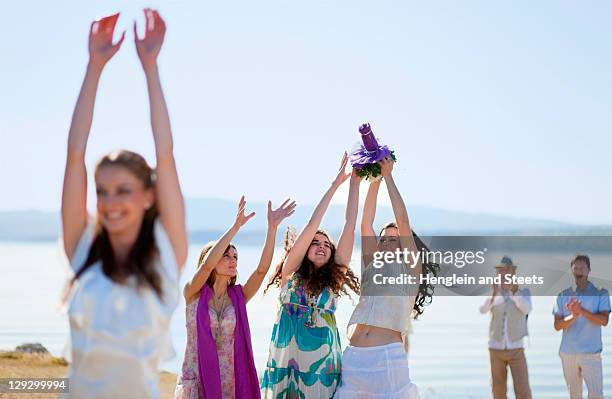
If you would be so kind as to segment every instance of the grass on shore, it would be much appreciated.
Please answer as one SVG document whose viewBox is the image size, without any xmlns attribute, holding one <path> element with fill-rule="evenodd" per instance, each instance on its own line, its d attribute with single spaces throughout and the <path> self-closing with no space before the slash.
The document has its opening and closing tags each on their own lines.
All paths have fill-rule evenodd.
<svg viewBox="0 0 612 399">
<path fill-rule="evenodd" d="M 68 362 L 63 358 L 53 356 L 49 354 L 34 354 L 11 351 L 0 351 L 0 378 L 65 378 L 68 372 Z M 160 386 L 162 393 L 162 398 L 172 398 L 176 379 L 176 374 L 163 371 L 160 374 Z M 60 395 L 48 393 L 46 394 L 38 393 L 21 393 L 17 394 L 0 394 L 0 398 L 13 399 L 29 399 L 56 398 Z"/>
</svg>

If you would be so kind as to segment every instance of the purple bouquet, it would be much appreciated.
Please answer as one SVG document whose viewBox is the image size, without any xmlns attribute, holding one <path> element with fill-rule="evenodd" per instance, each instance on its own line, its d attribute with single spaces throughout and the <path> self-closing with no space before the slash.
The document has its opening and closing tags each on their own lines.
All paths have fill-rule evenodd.
<svg viewBox="0 0 612 399">
<path fill-rule="evenodd" d="M 356 169 L 359 176 L 364 177 L 370 181 L 375 181 L 381 177 L 381 169 L 378 162 L 386 157 L 390 157 L 393 161 L 397 161 L 394 152 L 385 145 L 379 145 L 376 138 L 373 133 L 370 126 L 367 122 L 359 127 L 362 143 L 358 145 L 356 149 L 351 153 L 350 160 L 352 167 Z"/>
</svg>

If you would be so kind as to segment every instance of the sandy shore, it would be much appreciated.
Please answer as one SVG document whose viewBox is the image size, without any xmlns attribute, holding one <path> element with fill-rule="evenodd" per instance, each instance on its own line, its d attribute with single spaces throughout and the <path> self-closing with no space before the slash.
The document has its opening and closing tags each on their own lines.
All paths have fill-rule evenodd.
<svg viewBox="0 0 612 399">
<path fill-rule="evenodd" d="M 63 358 L 59 358 L 46 354 L 34 354 L 22 353 L 11 351 L 0 351 L 0 378 L 18 377 L 27 378 L 40 378 L 44 377 L 63 378 L 67 375 L 67 363 Z M 176 380 L 176 374 L 162 371 L 160 375 L 161 390 L 163 399 L 171 399 L 173 393 Z M 0 398 L 23 399 L 55 398 L 59 396 L 55 394 L 33 394 L 22 393 L 18 394 L 0 394 Z"/>
</svg>

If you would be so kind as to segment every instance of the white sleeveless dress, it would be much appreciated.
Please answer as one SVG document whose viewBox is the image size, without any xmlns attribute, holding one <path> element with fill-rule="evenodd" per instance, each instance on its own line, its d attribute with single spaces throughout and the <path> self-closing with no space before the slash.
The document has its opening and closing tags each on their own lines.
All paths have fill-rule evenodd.
<svg viewBox="0 0 612 399">
<path fill-rule="evenodd" d="M 178 272 L 175 255 L 168 237 L 160 221 L 155 220 L 154 235 L 159 256 L 155 264 L 160 277 L 163 297 L 159 298 L 151 288 L 137 288 L 134 275 L 124 284 L 115 283 L 103 273 L 100 261 L 91 266 L 77 281 L 68 302 L 68 313 L 71 334 L 70 347 L 70 392 L 66 397 L 75 398 L 160 398 L 158 363 L 174 356 L 169 331 L 171 317 L 179 301 Z M 74 273 L 79 270 L 87 258 L 95 233 L 95 225 L 91 222 L 85 230 L 75 251 L 71 264 Z"/>
</svg>

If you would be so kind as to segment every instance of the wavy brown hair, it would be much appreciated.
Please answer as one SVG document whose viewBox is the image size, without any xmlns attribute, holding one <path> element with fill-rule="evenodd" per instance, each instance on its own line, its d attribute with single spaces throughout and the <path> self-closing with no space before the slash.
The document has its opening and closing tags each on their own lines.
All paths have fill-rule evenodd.
<svg viewBox="0 0 612 399">
<path fill-rule="evenodd" d="M 349 265 L 341 265 L 336 263 L 334 259 L 336 250 L 335 245 L 326 231 L 320 229 L 314 234 L 320 234 L 325 236 L 329 241 L 331 245 L 331 255 L 329 261 L 324 265 L 318 268 L 305 255 L 296 273 L 298 273 L 305 285 L 307 292 L 312 295 L 317 295 L 322 292 L 324 288 L 329 288 L 337 295 L 349 295 L 347 287 L 357 294 L 360 292 L 360 285 L 357 277 L 350 268 Z M 295 241 L 295 230 L 288 228 L 285 237 L 285 253 L 276 268 L 274 274 L 271 278 L 264 291 L 265 294 L 271 286 L 280 287 L 282 278 L 282 268 L 287 256 Z"/>
<path fill-rule="evenodd" d="M 216 243 L 216 241 L 209 241 L 202 249 L 196 267 L 197 268 L 201 267 L 203 263 L 205 258 L 208 253 Z M 216 280 L 216 271 L 217 270 L 213 269 L 206 282 L 209 287 L 213 288 L 214 284 Z M 224 251 L 224 256 L 228 252 L 230 248 L 234 248 L 237 252 L 236 246 L 231 242 Z M 228 286 L 232 286 L 232 285 L 236 284 L 237 279 L 237 275 L 229 280 Z"/>
<path fill-rule="evenodd" d="M 433 284 L 427 283 L 421 283 L 419 286 L 413 309 L 414 318 L 417 319 L 424 312 L 424 308 L 432 302 L 435 288 Z M 431 262 L 422 262 L 422 275 L 430 275 L 437 276 L 440 269 L 439 264 Z M 416 233 L 413 231 L 413 236 L 418 251 L 427 254 L 429 249 Z M 394 222 L 389 222 L 382 227 L 379 232 L 379 236 L 382 236 L 386 228 L 393 228 L 398 229 L 398 225 Z M 425 256 L 421 258 L 427 260 L 431 257 Z"/>
<path fill-rule="evenodd" d="M 120 283 L 125 282 L 127 276 L 135 275 L 139 287 L 146 286 L 152 289 L 160 298 L 162 295 L 161 278 L 153 263 L 159 255 L 154 236 L 154 223 L 159 214 L 157 206 L 154 202 L 150 208 L 146 210 L 144 215 L 138 236 L 130 251 L 126 261 L 121 265 L 114 255 L 106 229 L 98 222 L 94 239 L 85 262 L 75 274 L 70 283 L 70 287 L 96 262 L 101 261 L 103 273 L 112 280 Z M 145 189 L 153 189 L 155 185 L 155 172 L 141 155 L 127 150 L 122 150 L 104 156 L 96 166 L 96 171 L 109 166 L 116 166 L 124 168 L 140 180 L 143 184 Z"/>
</svg>

